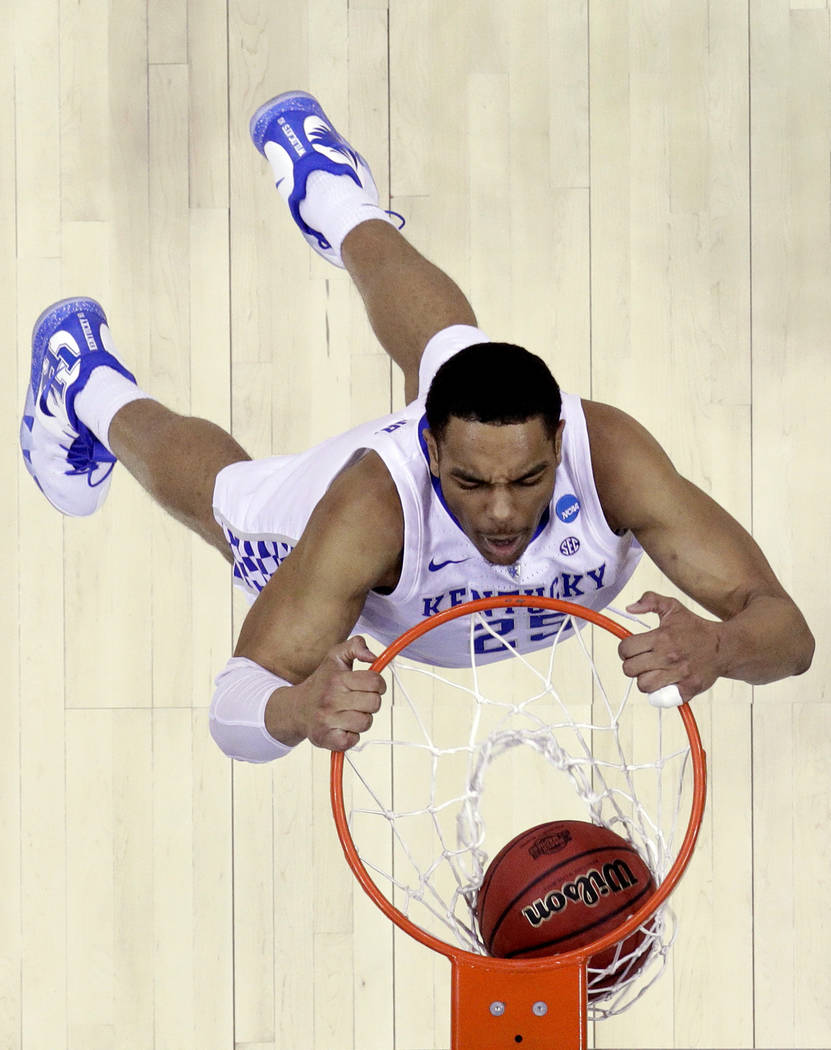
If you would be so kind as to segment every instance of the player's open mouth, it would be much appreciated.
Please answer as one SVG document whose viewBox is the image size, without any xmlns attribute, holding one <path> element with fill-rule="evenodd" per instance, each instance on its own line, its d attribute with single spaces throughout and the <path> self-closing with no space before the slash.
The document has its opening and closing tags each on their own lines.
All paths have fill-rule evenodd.
<svg viewBox="0 0 831 1050">
<path fill-rule="evenodd" d="M 524 533 L 507 536 L 482 536 L 483 543 L 488 553 L 498 557 L 500 561 L 506 559 L 509 564 L 519 553 L 523 543 Z"/>
</svg>

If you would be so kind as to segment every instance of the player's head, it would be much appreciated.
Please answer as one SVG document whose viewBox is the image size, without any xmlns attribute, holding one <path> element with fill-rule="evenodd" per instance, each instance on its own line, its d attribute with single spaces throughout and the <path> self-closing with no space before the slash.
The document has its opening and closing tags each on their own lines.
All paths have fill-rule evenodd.
<svg viewBox="0 0 831 1050">
<path fill-rule="evenodd" d="M 552 495 L 556 468 L 560 461 L 563 424 L 560 420 L 561 402 L 559 386 L 542 359 L 520 347 L 503 343 L 482 343 L 464 349 L 446 361 L 436 373 L 427 396 L 426 413 L 429 430 L 426 435 L 432 473 L 440 479 L 444 498 L 469 538 L 485 558 L 494 564 L 513 564 L 528 546 Z"/>
</svg>

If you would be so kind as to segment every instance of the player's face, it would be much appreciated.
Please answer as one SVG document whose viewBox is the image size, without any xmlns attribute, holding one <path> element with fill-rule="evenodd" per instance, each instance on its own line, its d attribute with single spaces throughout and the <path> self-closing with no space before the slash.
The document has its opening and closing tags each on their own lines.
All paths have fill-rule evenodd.
<svg viewBox="0 0 831 1050">
<path fill-rule="evenodd" d="M 426 437 L 431 460 L 431 470 L 440 480 L 445 501 L 469 538 L 486 560 L 499 565 L 511 565 L 521 557 L 531 540 L 553 494 L 556 469 L 560 462 L 563 422 L 559 425 L 553 441 L 540 416 L 517 424 L 488 424 L 451 417 L 439 444 L 427 432 Z"/>
</svg>

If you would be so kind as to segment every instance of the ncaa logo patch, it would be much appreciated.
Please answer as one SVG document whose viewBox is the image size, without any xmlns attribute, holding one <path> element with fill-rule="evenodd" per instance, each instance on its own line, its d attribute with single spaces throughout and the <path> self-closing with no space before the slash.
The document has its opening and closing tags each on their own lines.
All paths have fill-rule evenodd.
<svg viewBox="0 0 831 1050">
<path fill-rule="evenodd" d="M 566 556 L 570 556 L 576 554 L 580 548 L 580 542 L 578 538 L 574 536 L 569 536 L 561 544 L 559 549 L 561 553 Z"/>
<path fill-rule="evenodd" d="M 569 494 L 560 498 L 557 502 L 555 509 L 557 517 L 563 522 L 568 524 L 576 520 L 581 508 L 581 505 L 577 497 L 573 494 Z"/>
</svg>

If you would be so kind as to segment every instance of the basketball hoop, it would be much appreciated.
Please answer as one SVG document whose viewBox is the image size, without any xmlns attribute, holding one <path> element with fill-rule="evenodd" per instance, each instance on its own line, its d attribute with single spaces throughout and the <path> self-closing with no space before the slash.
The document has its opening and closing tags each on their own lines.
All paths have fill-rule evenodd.
<svg viewBox="0 0 831 1050">
<path fill-rule="evenodd" d="M 584 1050 L 588 1019 L 601 1019 L 631 1005 L 661 973 L 675 934 L 674 918 L 664 904 L 690 861 L 703 815 L 706 787 L 705 757 L 693 713 L 685 703 L 674 712 L 630 699 L 632 681 L 623 677 L 616 651 L 601 653 L 603 640 L 627 638 L 630 632 L 609 618 L 582 606 L 543 597 L 509 595 L 475 600 L 430 617 L 401 636 L 371 666 L 393 674 L 392 701 L 367 735 L 350 752 L 331 755 L 331 799 L 336 828 L 348 862 L 361 887 L 389 920 L 421 944 L 447 957 L 451 965 L 451 1050 L 509 1049 L 521 1042 L 524 1050 Z M 580 805 L 582 818 L 611 828 L 631 842 L 654 873 L 657 890 L 615 929 L 580 949 L 545 958 L 503 959 L 486 955 L 472 910 L 489 856 L 522 827 L 525 809 L 539 795 L 550 819 L 560 818 L 563 805 Z M 462 673 L 408 664 L 399 656 L 418 637 L 460 617 L 469 617 L 471 667 Z M 522 655 L 504 645 L 497 611 L 526 610 L 552 629 L 544 651 Z M 638 929 L 643 934 L 636 955 L 647 954 L 633 966 L 616 948 L 614 963 L 604 971 L 592 971 L 589 960 L 625 940 Z M 526 792 L 520 801 L 521 819 L 504 817 L 506 793 L 525 775 L 546 777 L 545 789 Z M 494 794 L 499 812 L 488 813 L 488 787 L 507 762 L 511 775 Z M 506 660 L 483 665 L 477 654 L 502 646 Z M 658 756 L 642 757 L 644 738 L 653 737 Z M 499 842 L 490 838 L 491 825 L 501 823 Z M 588 624 L 601 628 L 586 639 L 582 629 Z"/>
</svg>

